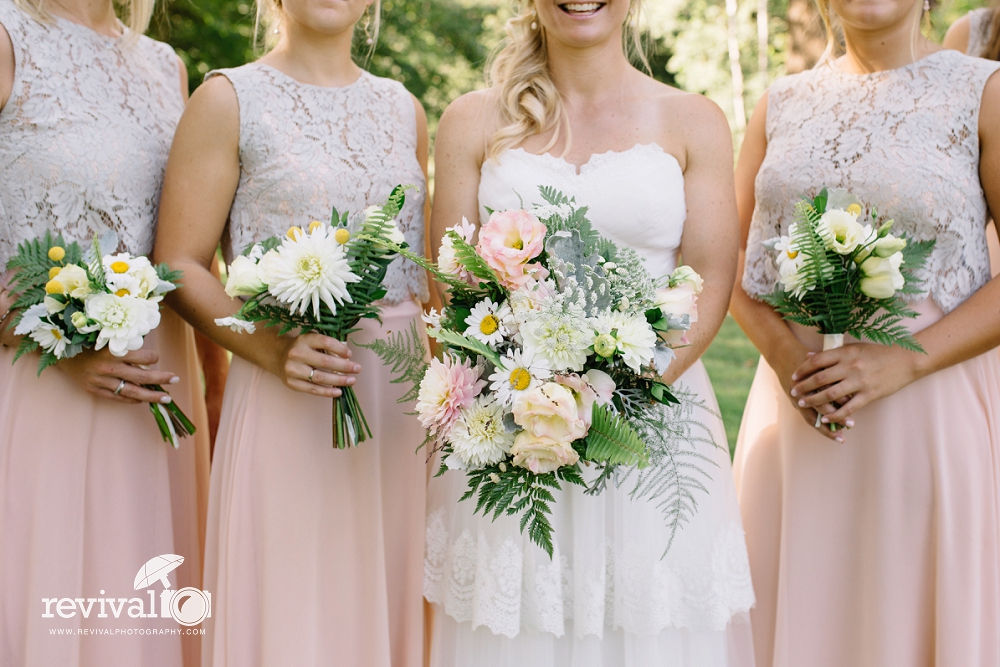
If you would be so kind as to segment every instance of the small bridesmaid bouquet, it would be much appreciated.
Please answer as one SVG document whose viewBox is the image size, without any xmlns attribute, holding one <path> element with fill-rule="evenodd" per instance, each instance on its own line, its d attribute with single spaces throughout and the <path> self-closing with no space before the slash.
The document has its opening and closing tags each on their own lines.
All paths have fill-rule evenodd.
<svg viewBox="0 0 1000 667">
<path fill-rule="evenodd" d="M 6 268 L 16 271 L 11 288 L 20 295 L 13 307 L 22 311 L 15 321 L 15 334 L 24 336 L 15 355 L 15 361 L 25 354 L 40 350 L 39 374 L 62 359 L 73 357 L 85 350 L 100 350 L 107 346 L 113 356 L 121 357 L 142 347 L 146 335 L 160 324 L 159 305 L 166 293 L 175 289 L 181 272 L 171 270 L 164 264 L 153 266 L 147 258 L 126 253 L 102 255 L 101 247 L 118 247 L 118 236 L 111 230 L 99 238 L 95 235 L 92 246 L 84 253 L 76 242 L 66 244 L 61 234 L 54 236 L 49 232 L 37 239 L 21 243 Z M 196 428 L 175 403 L 149 405 L 164 441 L 179 448 L 179 438 L 193 434 Z M 146 385 L 147 389 L 164 392 L 160 385 Z"/>
<path fill-rule="evenodd" d="M 796 218 L 789 229 L 789 234 L 765 242 L 765 246 L 776 253 L 780 277 L 773 293 L 760 297 L 788 321 L 820 330 L 824 337 L 824 351 L 841 347 L 847 335 L 885 345 L 895 345 L 917 352 L 924 352 L 902 321 L 917 315 L 900 297 L 922 293 L 913 272 L 923 266 L 934 245 L 934 240 L 918 242 L 890 234 L 894 221 L 880 221 L 875 207 L 867 209 L 860 200 L 845 190 L 824 188 L 817 197 L 800 201 L 796 207 Z M 838 426 L 829 424 L 832 431 Z"/>
<path fill-rule="evenodd" d="M 290 332 L 323 334 L 345 342 L 362 318 L 378 319 L 379 315 L 378 301 L 387 294 L 383 284 L 388 266 L 397 256 L 396 247 L 408 247 L 394 220 L 404 206 L 406 186 L 396 186 L 385 205 L 368 207 L 363 222 L 353 227 L 348 224 L 348 214 L 333 210 L 330 224 L 313 220 L 306 229 L 294 225 L 283 235 L 276 235 L 250 246 L 228 266 L 227 295 L 246 299 L 235 316 L 215 320 L 217 324 L 241 332 L 254 333 L 257 324 L 280 327 L 281 336 Z M 353 387 L 343 387 L 341 396 L 333 400 L 333 446 L 339 449 L 355 446 L 373 436 Z"/>
</svg>

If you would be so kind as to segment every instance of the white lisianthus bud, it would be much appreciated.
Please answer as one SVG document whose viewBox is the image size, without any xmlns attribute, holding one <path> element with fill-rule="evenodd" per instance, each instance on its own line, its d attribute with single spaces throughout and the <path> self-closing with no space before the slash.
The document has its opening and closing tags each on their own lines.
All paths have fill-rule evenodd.
<svg viewBox="0 0 1000 667">
<path fill-rule="evenodd" d="M 703 289 L 704 279 L 688 265 L 682 265 L 675 269 L 670 278 L 670 285 L 675 286 L 683 284 L 689 284 L 693 287 L 695 296 L 700 294 Z"/>
<path fill-rule="evenodd" d="M 885 299 L 892 298 L 896 292 L 904 286 L 905 280 L 899 269 L 903 258 L 901 252 L 886 258 L 872 256 L 862 262 L 859 268 L 864 276 L 860 283 L 860 290 L 867 296 L 877 299 Z"/>
<path fill-rule="evenodd" d="M 895 237 L 890 235 L 879 239 L 874 246 L 874 254 L 881 258 L 887 258 L 901 252 L 905 248 L 907 243 L 906 239 Z"/>
<path fill-rule="evenodd" d="M 235 258 L 228 270 L 228 276 L 225 288 L 226 293 L 231 297 L 246 296 L 253 296 L 266 290 L 266 285 L 260 278 L 258 264 L 248 257 L 242 255 Z"/>
<path fill-rule="evenodd" d="M 43 299 L 43 302 L 47 310 L 48 314 L 53 314 L 61 312 L 66 308 L 66 304 L 50 296 L 46 295 Z"/>
<path fill-rule="evenodd" d="M 276 283 L 276 264 L 280 264 L 280 258 L 276 250 L 271 250 L 263 255 L 257 265 L 257 278 L 264 284 L 269 287 Z"/>
<path fill-rule="evenodd" d="M 88 322 L 88 319 L 85 314 L 81 311 L 77 311 L 73 313 L 70 319 L 73 326 L 79 330 L 87 326 Z"/>
</svg>

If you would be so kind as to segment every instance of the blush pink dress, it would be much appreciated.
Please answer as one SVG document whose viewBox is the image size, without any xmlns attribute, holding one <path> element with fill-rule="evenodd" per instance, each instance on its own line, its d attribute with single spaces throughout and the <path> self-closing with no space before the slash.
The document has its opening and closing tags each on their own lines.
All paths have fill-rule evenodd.
<svg viewBox="0 0 1000 667">
<path fill-rule="evenodd" d="M 86 393 L 56 366 L 37 377 L 37 356 L 29 355 L 13 363 L 14 350 L 0 347 L 0 665 L 14 667 L 137 665 L 172 667 L 199 664 L 200 637 L 176 633 L 181 627 L 170 619 L 97 618 L 97 612 L 45 619 L 42 598 L 139 598 L 149 602 L 146 592 L 132 590 L 136 573 L 149 560 L 162 554 L 178 554 L 186 561 L 169 576 L 173 587 L 200 586 L 208 474 L 208 427 L 192 328 L 166 309 L 159 327 L 146 338 L 145 347 L 159 351 L 159 367 L 179 374 L 182 382 L 167 388 L 199 430 L 176 450 L 163 442 L 147 405 L 124 405 Z M 0 113 L 0 268 L 15 254 L 17 244 L 50 230 L 87 245 L 95 233 L 112 227 L 117 233 L 123 250 L 142 255 L 152 251 L 160 189 L 170 143 L 183 107 L 177 57 L 167 45 L 148 39 L 108 38 L 62 18 L 43 25 L 20 11 L 11 0 L 0 0 L 0 21 L 13 43 L 16 65 L 12 95 Z M 75 634 L 164 629 L 174 634 Z"/>
<path fill-rule="evenodd" d="M 794 409 L 771 368 L 761 360 L 746 407 L 735 457 L 735 472 L 758 602 L 752 614 L 758 667 L 926 667 L 937 666 L 994 667 L 1000 663 L 1000 357 L 994 350 L 928 376 L 858 411 L 844 445 L 822 438 Z M 768 92 L 767 153 L 756 180 L 756 204 L 748 244 L 744 289 L 752 296 L 771 292 L 778 273 L 772 256 L 760 242 L 787 231 L 799 195 L 813 195 L 822 186 L 846 188 L 896 222 L 896 228 L 919 240 L 937 240 L 923 273 L 925 294 L 914 305 L 920 316 L 907 324 L 916 332 L 943 317 L 991 279 L 985 232 L 987 206 L 979 178 L 979 109 L 984 86 L 1000 65 L 943 50 L 900 69 L 865 75 L 848 74 L 828 64 L 778 81 Z M 822 349 L 818 334 L 795 327 L 794 333 L 811 349 Z"/>
<path fill-rule="evenodd" d="M 332 400 L 290 390 L 273 374 L 234 356 L 226 389 L 212 472 L 205 579 L 215 603 L 204 644 L 203 665 L 217 667 L 325 666 L 418 667 L 423 661 L 423 612 L 421 591 L 426 473 L 425 453 L 416 451 L 425 436 L 409 405 L 397 404 L 405 388 L 390 383 L 390 372 L 371 351 L 354 346 L 354 358 L 363 368 L 355 389 L 375 438 L 346 451 L 332 448 Z M 332 206 L 357 218 L 367 206 L 382 203 L 397 184 L 413 184 L 398 222 L 411 247 L 423 249 L 425 180 L 416 156 L 417 132 L 413 100 L 401 84 L 362 73 L 357 81 L 340 89 L 307 85 L 265 65 L 257 63 L 208 75 L 227 77 L 239 98 L 241 177 L 222 244 L 228 261 L 250 244 L 309 221 L 329 219 Z M 381 323 L 367 319 L 351 341 L 365 343 L 416 323 L 422 328 L 419 300 L 427 300 L 426 275 L 414 265 L 398 260 L 389 267 Z"/>
</svg>

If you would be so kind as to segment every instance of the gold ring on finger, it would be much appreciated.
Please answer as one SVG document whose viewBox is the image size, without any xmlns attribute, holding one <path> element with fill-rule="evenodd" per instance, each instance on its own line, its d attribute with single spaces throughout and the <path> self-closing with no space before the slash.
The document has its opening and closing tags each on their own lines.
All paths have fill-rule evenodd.
<svg viewBox="0 0 1000 667">
<path fill-rule="evenodd" d="M 310 372 L 308 378 L 308 382 L 312 383 L 313 381 L 314 374 L 316 369 L 311 367 Z"/>
</svg>

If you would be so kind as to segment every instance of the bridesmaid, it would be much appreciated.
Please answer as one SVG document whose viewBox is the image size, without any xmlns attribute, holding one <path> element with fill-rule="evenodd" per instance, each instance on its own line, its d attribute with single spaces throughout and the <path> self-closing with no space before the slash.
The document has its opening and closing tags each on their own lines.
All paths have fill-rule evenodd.
<svg viewBox="0 0 1000 667">
<path fill-rule="evenodd" d="M 12 334 L 10 274 L 0 282 L 0 453 L 0 666 L 164 665 L 197 665 L 200 649 L 197 635 L 51 635 L 52 629 L 113 631 L 134 628 L 179 628 L 174 621 L 73 615 L 44 618 L 43 598 L 138 598 L 132 584 L 137 570 L 159 554 L 180 554 L 186 559 L 172 579 L 175 586 L 201 586 L 201 532 L 198 507 L 207 505 L 208 432 L 193 330 L 166 309 L 159 328 L 148 337 L 144 348 L 117 359 L 106 351 L 79 354 L 37 377 L 37 356 L 31 355 L 12 364 L 18 340 Z M 152 251 L 158 199 L 169 146 L 186 98 L 187 74 L 170 47 L 142 36 L 153 8 L 151 0 L 124 2 L 129 26 L 117 21 L 112 2 L 0 0 L 0 268 L 6 265 L 19 243 L 50 230 L 86 244 L 96 231 L 110 227 L 118 233 L 122 250 L 145 255 Z M 175 451 L 163 442 L 144 402 L 166 402 L 173 398 L 195 422 L 199 432 Z M 171 396 L 139 387 L 150 382 L 167 385 Z"/>
<path fill-rule="evenodd" d="M 734 289 L 731 311 L 763 355 L 746 409 L 734 462 L 758 602 L 752 616 L 758 667 L 945 665 L 984 667 L 1000 665 L 1000 369 L 995 347 L 1000 340 L 1000 281 L 991 279 L 984 231 L 989 212 L 1000 208 L 1000 64 L 941 49 L 918 34 L 922 8 L 918 0 L 819 1 L 828 27 L 833 9 L 842 28 L 847 54 L 834 59 L 835 34 L 828 29 L 831 56 L 815 69 L 777 81 L 757 107 L 748 130 L 736 174 L 745 252 L 742 286 Z M 788 230 L 796 199 L 824 186 L 846 188 L 896 221 L 897 228 L 917 239 L 937 240 L 923 274 L 925 295 L 914 300 L 919 318 L 907 321 L 927 355 L 857 341 L 824 353 L 816 332 L 790 326 L 754 297 L 771 292 L 777 277 L 776 264 L 761 242 Z M 851 429 L 835 433 L 813 427 L 816 412 Z"/>
<path fill-rule="evenodd" d="M 318 334 L 278 337 L 274 329 L 259 327 L 255 334 L 238 334 L 213 323 L 239 308 L 207 270 L 221 241 L 227 261 L 254 242 L 313 220 L 328 220 L 332 206 L 360 217 L 367 206 L 383 202 L 397 183 L 414 184 L 399 222 L 411 247 L 423 248 L 427 130 L 422 107 L 399 83 L 366 74 L 350 58 L 356 24 L 371 10 L 376 26 L 379 7 L 363 0 L 315 3 L 310 0 L 287 0 L 269 5 L 262 19 L 278 42 L 259 62 L 213 73 L 193 97 L 181 121 L 167 171 L 155 256 L 185 271 L 185 286 L 174 294 L 173 304 L 200 332 L 235 353 L 223 406 L 211 485 L 205 579 L 215 604 L 205 638 L 202 663 L 207 667 L 355 665 L 369 667 L 416 667 L 423 659 L 422 563 L 426 458 L 414 452 L 424 438 L 418 421 L 404 414 L 413 407 L 395 403 L 403 392 L 373 353 Z M 425 274 L 414 265 L 397 262 L 390 267 L 381 324 L 368 319 L 352 340 L 366 342 L 420 322 L 420 301 L 428 298 Z M 354 385 L 376 437 L 351 450 L 332 449 L 331 399 L 346 385 Z"/>
</svg>

